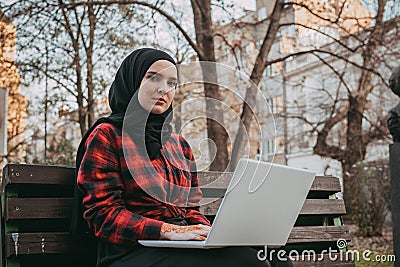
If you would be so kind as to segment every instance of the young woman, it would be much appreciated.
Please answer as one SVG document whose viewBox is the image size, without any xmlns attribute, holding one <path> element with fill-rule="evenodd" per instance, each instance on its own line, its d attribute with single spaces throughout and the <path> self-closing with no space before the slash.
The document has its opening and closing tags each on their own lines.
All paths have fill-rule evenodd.
<svg viewBox="0 0 400 267">
<path fill-rule="evenodd" d="M 270 266 L 269 262 L 260 262 L 257 257 L 257 251 L 247 247 L 233 247 L 207 250 L 185 249 L 150 248 L 139 245 L 137 241 L 141 239 L 205 240 L 210 228 L 210 223 L 197 207 L 201 196 L 191 148 L 183 137 L 173 132 L 170 124 L 172 117 L 172 102 L 177 84 L 178 74 L 175 61 L 166 53 L 155 49 L 143 48 L 134 51 L 123 61 L 110 88 L 109 101 L 112 113 L 109 117 L 98 120 L 85 136 L 80 145 L 77 157 L 77 184 L 83 209 L 83 216 L 90 230 L 99 240 L 97 266 L 192 266 Z"/>
</svg>

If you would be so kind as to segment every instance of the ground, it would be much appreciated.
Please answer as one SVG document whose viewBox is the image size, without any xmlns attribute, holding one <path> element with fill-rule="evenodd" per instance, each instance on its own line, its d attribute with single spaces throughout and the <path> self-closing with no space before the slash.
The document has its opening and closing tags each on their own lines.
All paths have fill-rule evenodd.
<svg viewBox="0 0 400 267">
<path fill-rule="evenodd" d="M 393 254 L 393 244 L 392 229 L 390 225 L 385 225 L 382 237 L 362 237 L 357 234 L 357 227 L 351 224 L 350 229 L 352 240 L 348 245 L 348 249 L 352 250 L 356 250 L 360 252 L 360 261 L 356 262 L 356 267 L 377 266 L 393 266 L 393 260 L 389 261 Z M 365 257 L 361 256 L 364 252 Z M 367 261 L 369 257 L 370 261 Z"/>
</svg>

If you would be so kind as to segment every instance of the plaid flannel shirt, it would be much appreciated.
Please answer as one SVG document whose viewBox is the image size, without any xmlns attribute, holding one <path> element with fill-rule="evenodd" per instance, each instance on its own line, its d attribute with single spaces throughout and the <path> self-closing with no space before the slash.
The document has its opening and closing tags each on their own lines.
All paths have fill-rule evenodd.
<svg viewBox="0 0 400 267">
<path fill-rule="evenodd" d="M 130 138 L 122 135 L 122 131 L 112 124 L 102 123 L 96 127 L 85 143 L 86 149 L 78 174 L 78 186 L 84 195 L 83 204 L 85 208 L 84 217 L 96 236 L 114 244 L 136 245 L 138 239 L 159 239 L 162 222 L 169 218 L 183 217 L 190 224 L 201 224 L 210 225 L 210 223 L 199 210 L 198 203 L 201 198 L 201 191 L 198 186 L 198 182 L 193 155 L 190 147 L 184 138 L 177 134 L 173 133 L 161 150 L 161 157 L 150 161 L 141 155 L 140 151 Z"/>
</svg>

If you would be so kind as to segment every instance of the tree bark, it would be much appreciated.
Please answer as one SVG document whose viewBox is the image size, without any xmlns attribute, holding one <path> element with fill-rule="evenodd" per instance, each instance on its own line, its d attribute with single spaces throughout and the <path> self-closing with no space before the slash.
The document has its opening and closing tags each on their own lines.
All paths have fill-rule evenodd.
<svg viewBox="0 0 400 267">
<path fill-rule="evenodd" d="M 214 141 L 217 151 L 213 151 L 210 149 L 210 158 L 212 161 L 209 169 L 216 171 L 224 171 L 228 165 L 229 157 L 227 148 L 228 144 L 228 135 L 224 127 L 224 122 L 221 104 L 222 102 L 218 84 L 216 66 L 211 64 L 203 64 L 200 62 L 203 72 L 203 78 L 206 83 L 204 84 L 204 88 L 206 100 L 207 130 L 208 138 Z M 194 17 L 194 21 L 197 45 L 203 53 L 198 55 L 200 61 L 216 62 L 214 47 L 213 33 L 211 15 L 211 4 L 209 0 L 199 2 L 199 0 L 191 0 Z"/>
<path fill-rule="evenodd" d="M 93 83 L 93 56 L 94 38 L 96 26 L 96 17 L 94 11 L 93 5 L 91 4 L 92 0 L 89 0 L 88 3 L 89 27 L 89 43 L 88 47 L 85 47 L 86 51 L 86 55 L 87 61 L 86 63 L 87 67 L 87 87 L 88 91 L 87 108 L 88 117 L 87 124 L 87 128 L 90 128 L 94 122 L 95 118 L 94 109 L 94 89 L 95 87 Z"/>
<path fill-rule="evenodd" d="M 268 30 L 265 36 L 250 76 L 250 80 L 257 86 L 261 80 L 262 74 L 268 63 L 267 58 L 279 30 L 280 25 L 279 23 L 284 3 L 284 0 L 277 0 L 275 4 L 274 8 L 270 17 L 270 23 L 268 27 Z M 244 144 L 245 131 L 249 132 L 251 123 L 253 118 L 253 110 L 255 106 L 258 88 L 254 88 L 254 86 L 250 84 L 247 89 L 243 106 L 242 112 L 240 117 L 245 129 L 239 125 L 238 130 L 233 146 L 231 160 L 229 168 L 232 172 L 235 168 L 240 157 L 239 150 Z"/>
<path fill-rule="evenodd" d="M 352 194 L 350 180 L 352 176 L 354 164 L 365 159 L 367 146 L 371 140 L 368 137 L 369 133 L 364 133 L 362 126 L 364 113 L 367 107 L 368 97 L 373 90 L 372 79 L 372 73 L 368 70 L 374 67 L 375 61 L 374 56 L 383 33 L 383 18 L 384 8 L 386 4 L 386 0 L 379 0 L 375 26 L 370 35 L 367 43 L 362 54 L 363 58 L 361 73 L 356 90 L 352 91 L 348 91 L 348 108 L 347 110 L 332 117 L 325 121 L 324 126 L 317 134 L 317 142 L 314 148 L 314 152 L 319 155 L 333 158 L 341 162 L 342 167 L 343 187 L 343 197 L 345 201 L 350 201 Z M 347 118 L 346 141 L 346 148 L 342 148 L 327 144 L 327 139 L 329 132 L 342 118 Z M 348 212 L 351 213 L 351 207 Z"/>
<path fill-rule="evenodd" d="M 58 0 L 60 7 L 61 5 L 61 9 L 63 16 L 64 22 L 64 26 L 71 40 L 74 53 L 72 65 L 73 65 L 75 70 L 76 76 L 76 89 L 77 93 L 78 115 L 78 120 L 80 127 L 81 134 L 83 137 L 87 130 L 86 121 L 87 110 L 84 105 L 84 100 L 82 80 L 82 67 L 80 63 L 79 42 L 80 32 L 81 34 L 80 27 L 77 31 L 75 36 L 67 13 L 67 9 L 64 4 L 62 0 Z"/>
</svg>

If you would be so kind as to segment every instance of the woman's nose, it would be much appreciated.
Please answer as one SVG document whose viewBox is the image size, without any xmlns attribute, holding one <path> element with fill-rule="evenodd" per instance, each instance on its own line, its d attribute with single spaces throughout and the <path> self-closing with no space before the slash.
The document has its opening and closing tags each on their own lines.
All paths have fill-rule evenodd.
<svg viewBox="0 0 400 267">
<path fill-rule="evenodd" d="M 168 83 L 163 83 L 165 82 L 161 83 L 160 83 L 158 87 L 158 92 L 164 95 L 165 94 L 168 92 L 169 88 L 167 84 Z"/>
</svg>

